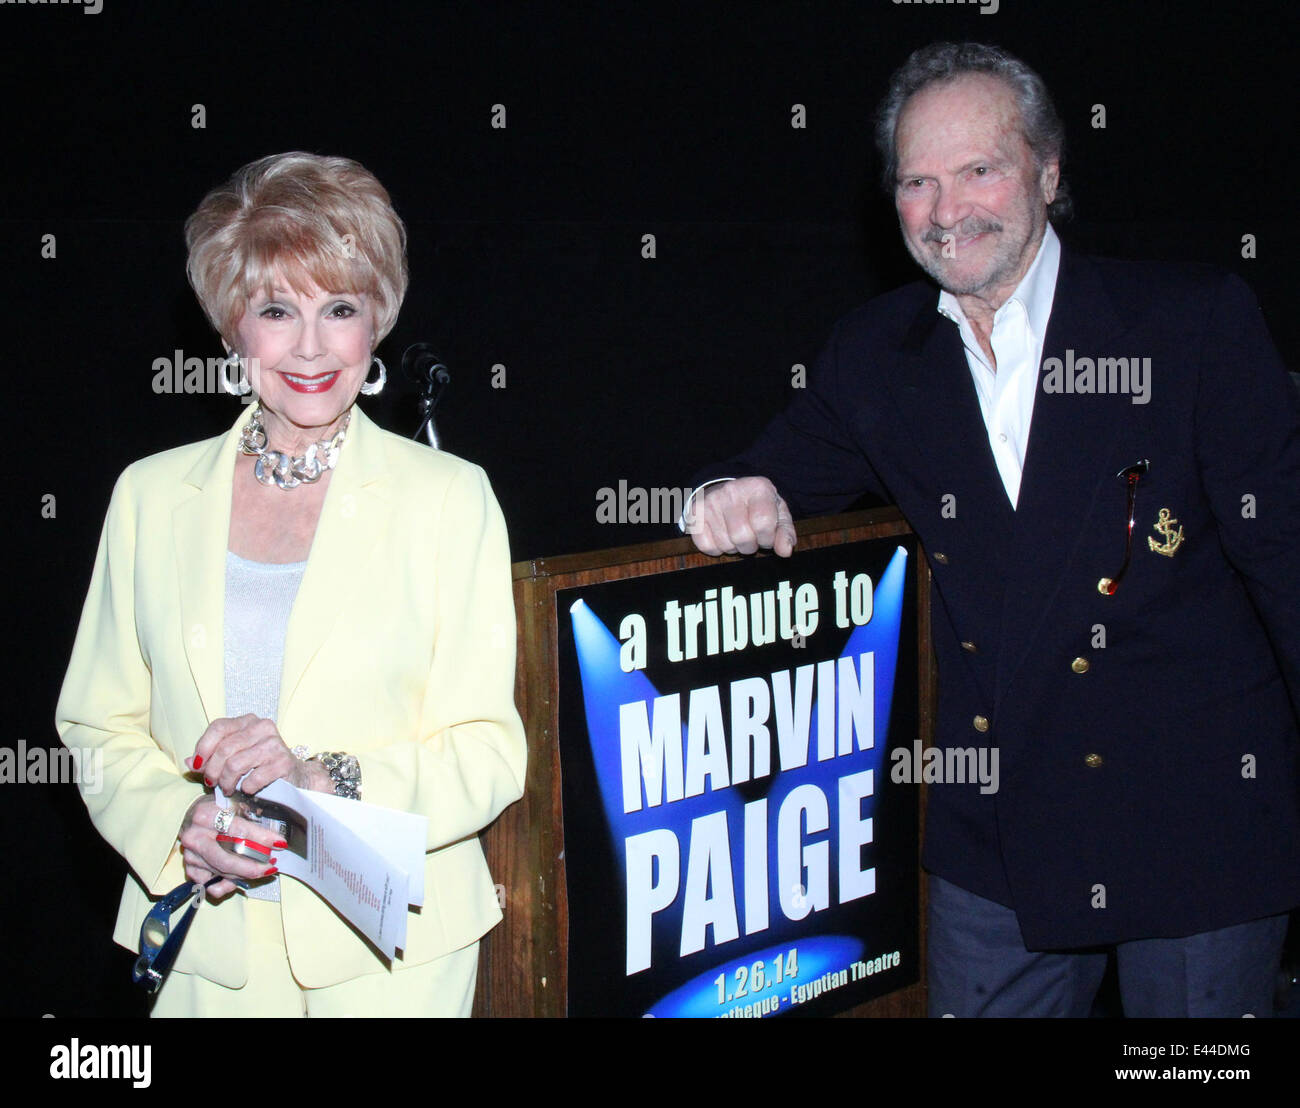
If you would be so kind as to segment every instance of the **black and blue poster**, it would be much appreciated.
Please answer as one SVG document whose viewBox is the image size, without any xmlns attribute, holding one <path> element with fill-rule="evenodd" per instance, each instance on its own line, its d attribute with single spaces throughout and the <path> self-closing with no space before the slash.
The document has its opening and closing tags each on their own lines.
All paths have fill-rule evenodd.
<svg viewBox="0 0 1300 1108">
<path fill-rule="evenodd" d="M 557 591 L 559 636 L 559 716 L 569 914 L 568 1012 L 571 1016 L 742 1017 L 831 1014 L 918 980 L 918 798 L 916 786 L 890 781 L 888 750 L 910 747 L 918 735 L 915 539 L 905 536 L 802 551 L 790 559 L 762 557 Z"/>
</svg>

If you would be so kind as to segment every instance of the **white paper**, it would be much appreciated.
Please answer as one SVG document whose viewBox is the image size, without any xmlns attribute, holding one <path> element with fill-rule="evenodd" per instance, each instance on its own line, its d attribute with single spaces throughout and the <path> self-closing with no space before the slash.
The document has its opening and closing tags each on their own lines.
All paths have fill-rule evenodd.
<svg viewBox="0 0 1300 1108">
<path fill-rule="evenodd" d="M 406 902 L 419 907 L 424 904 L 424 866 L 428 831 L 426 817 L 356 801 L 330 794 L 308 793 L 311 801 L 340 823 L 360 836 L 381 854 L 404 870 L 411 879 Z"/>
<path fill-rule="evenodd" d="M 299 814 L 305 827 L 299 827 L 298 838 L 304 843 L 305 857 L 288 848 L 275 852 L 279 873 L 302 881 L 324 899 L 390 959 L 406 944 L 407 904 L 422 905 L 424 900 L 423 876 L 427 818 L 327 794 L 297 789 L 282 778 L 261 789 L 253 801 L 271 801 Z M 218 803 L 225 807 L 226 799 L 218 792 Z"/>
</svg>

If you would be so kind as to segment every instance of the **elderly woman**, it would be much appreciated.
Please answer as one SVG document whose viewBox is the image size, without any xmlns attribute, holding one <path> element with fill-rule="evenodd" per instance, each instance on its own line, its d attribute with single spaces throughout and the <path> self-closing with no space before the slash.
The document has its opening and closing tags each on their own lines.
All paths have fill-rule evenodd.
<svg viewBox="0 0 1300 1108">
<path fill-rule="evenodd" d="M 256 395 L 225 434 L 136 461 L 116 482 L 57 715 L 64 744 L 103 755 L 102 790 L 83 796 L 96 827 L 130 865 L 114 938 L 133 948 L 152 901 L 184 881 L 214 882 L 154 1007 L 154 1015 L 468 1015 L 475 985 L 478 941 L 502 916 L 476 833 L 522 793 L 526 740 L 513 702 L 514 622 L 505 527 L 488 482 L 479 467 L 378 429 L 354 403 L 382 387 L 386 372 L 372 351 L 393 326 L 406 289 L 405 232 L 385 190 L 367 170 L 348 159 L 291 153 L 255 161 L 207 196 L 186 225 L 189 279 L 229 355 L 225 376 L 232 390 Z M 409 914 L 406 947 L 390 964 L 306 885 L 276 876 L 275 858 L 285 842 L 256 822 L 221 814 L 211 787 L 252 794 L 280 777 L 302 789 L 330 792 L 427 816 L 425 904 Z M 233 838 L 254 843 L 259 862 L 226 849 Z"/>
</svg>

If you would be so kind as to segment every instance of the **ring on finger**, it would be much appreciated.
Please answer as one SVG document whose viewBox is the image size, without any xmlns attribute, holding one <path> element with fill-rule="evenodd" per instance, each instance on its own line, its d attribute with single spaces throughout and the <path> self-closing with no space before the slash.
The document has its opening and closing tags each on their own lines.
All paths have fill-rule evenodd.
<svg viewBox="0 0 1300 1108">
<path fill-rule="evenodd" d="M 218 834 L 227 834 L 229 830 L 235 814 L 232 806 L 227 808 L 221 809 L 217 812 L 214 823 L 214 827 Z"/>
</svg>

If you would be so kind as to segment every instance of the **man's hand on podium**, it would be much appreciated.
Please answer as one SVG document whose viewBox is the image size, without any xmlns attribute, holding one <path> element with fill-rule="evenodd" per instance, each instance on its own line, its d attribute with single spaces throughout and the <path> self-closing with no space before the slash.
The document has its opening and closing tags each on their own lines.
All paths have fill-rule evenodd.
<svg viewBox="0 0 1300 1108">
<path fill-rule="evenodd" d="M 684 515 L 684 529 L 701 552 L 712 556 L 735 553 L 750 554 L 760 548 L 771 549 L 779 556 L 787 557 L 791 555 L 798 540 L 789 508 L 770 481 L 762 477 L 746 477 L 703 486 L 693 495 Z"/>
</svg>

